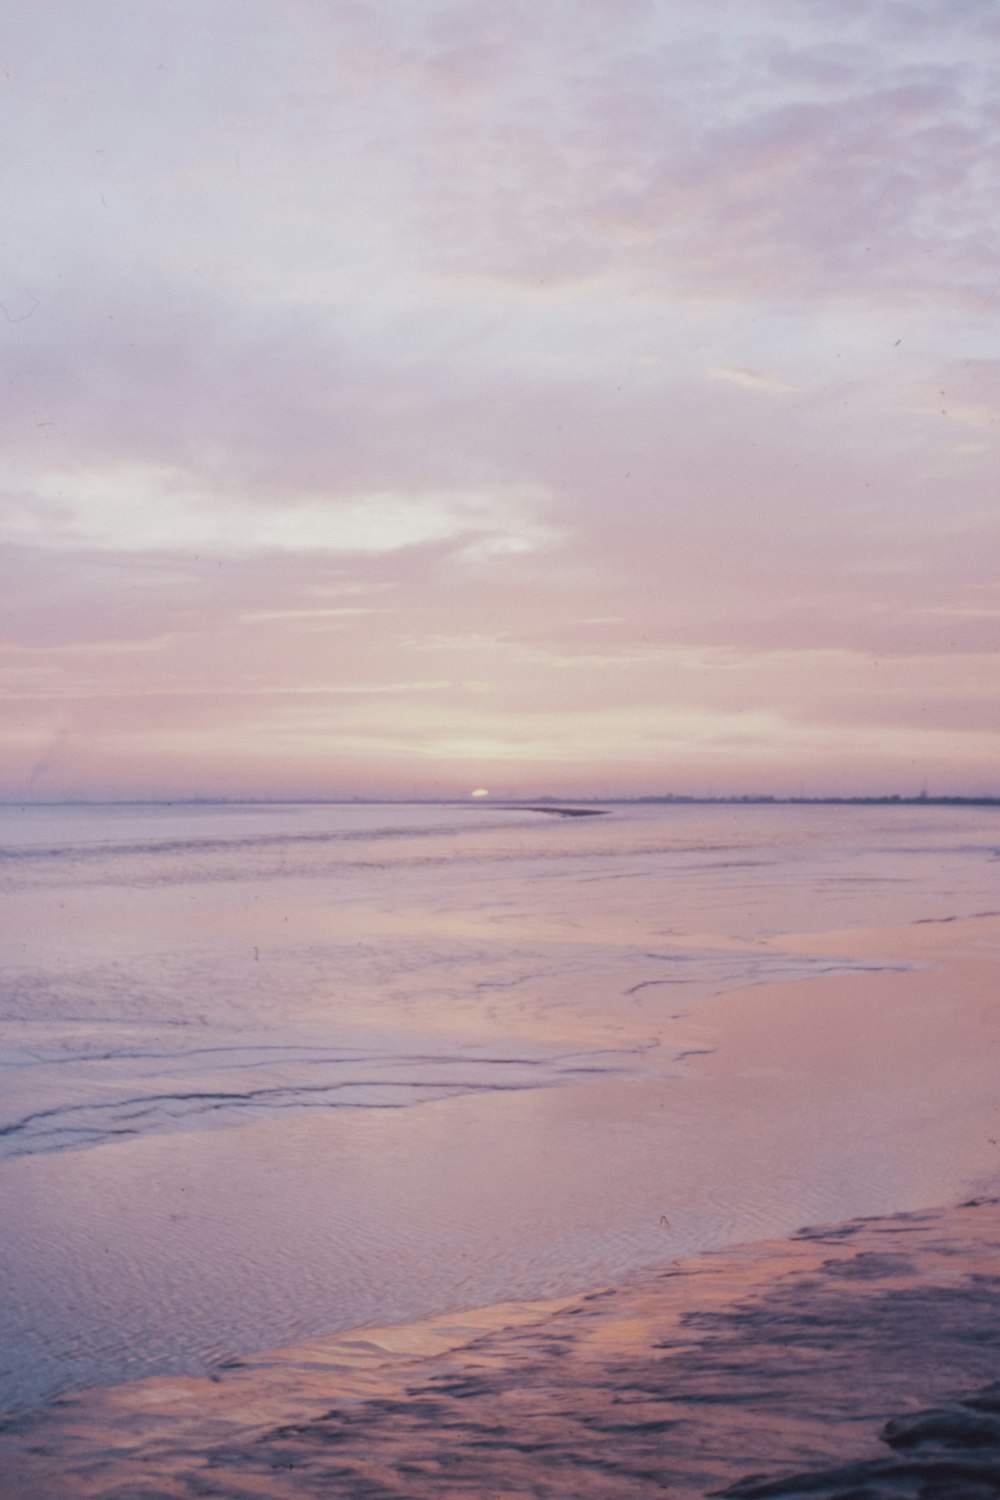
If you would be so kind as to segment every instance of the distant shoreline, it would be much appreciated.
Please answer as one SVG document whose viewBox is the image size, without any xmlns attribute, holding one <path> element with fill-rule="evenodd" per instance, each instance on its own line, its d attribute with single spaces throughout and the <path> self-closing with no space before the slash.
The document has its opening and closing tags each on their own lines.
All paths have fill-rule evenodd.
<svg viewBox="0 0 1000 1500">
<path fill-rule="evenodd" d="M 623 796 L 562 798 L 544 796 L 524 801 L 498 797 L 473 801 L 467 798 L 403 798 L 321 797 L 278 798 L 232 797 L 65 799 L 0 799 L 0 808 L 143 807 L 281 807 L 290 806 L 469 807 L 572 814 L 578 809 L 587 814 L 598 807 L 633 806 L 860 806 L 922 808 L 927 807 L 1000 807 L 1000 796 L 977 796 L 954 794 L 905 796 L 897 794 L 862 796 L 787 796 L 756 794 L 705 796 L 679 794 L 654 794 L 630 797 Z"/>
</svg>

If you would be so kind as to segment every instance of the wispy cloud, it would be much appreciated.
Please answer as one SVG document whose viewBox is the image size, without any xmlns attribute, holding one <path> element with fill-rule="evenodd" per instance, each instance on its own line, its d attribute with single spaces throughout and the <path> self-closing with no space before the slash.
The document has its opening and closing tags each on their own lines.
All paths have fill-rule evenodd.
<svg viewBox="0 0 1000 1500">
<path fill-rule="evenodd" d="M 424 493 L 377 492 L 351 496 L 294 495 L 282 497 L 280 504 L 257 503 L 234 488 L 207 489 L 192 472 L 165 466 L 125 465 L 103 470 L 40 476 L 39 494 L 60 507 L 61 526 L 49 528 L 55 545 L 125 552 L 222 552 L 230 556 L 252 551 L 363 555 L 389 553 L 430 543 L 452 542 L 476 556 L 533 551 L 548 544 L 554 533 L 534 514 L 544 507 L 545 495 L 538 487 L 514 486 L 489 490 L 462 489 Z"/>
<path fill-rule="evenodd" d="M 798 388 L 771 372 L 740 368 L 711 367 L 706 372 L 712 379 L 732 383 L 753 390 L 771 394 L 785 394 L 794 393 Z"/>
</svg>

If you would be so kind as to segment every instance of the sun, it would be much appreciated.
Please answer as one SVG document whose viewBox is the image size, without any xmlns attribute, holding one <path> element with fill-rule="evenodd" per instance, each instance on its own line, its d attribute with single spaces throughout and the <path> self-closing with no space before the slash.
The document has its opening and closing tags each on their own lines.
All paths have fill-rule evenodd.
<svg viewBox="0 0 1000 1500">
<path fill-rule="evenodd" d="M 487 798 L 490 794 L 487 788 L 478 788 L 471 791 L 470 796 L 476 799 Z"/>
</svg>

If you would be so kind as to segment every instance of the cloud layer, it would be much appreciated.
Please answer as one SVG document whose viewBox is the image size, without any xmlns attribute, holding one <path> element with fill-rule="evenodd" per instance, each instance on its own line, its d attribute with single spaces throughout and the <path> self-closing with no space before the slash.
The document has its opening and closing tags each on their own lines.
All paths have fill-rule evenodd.
<svg viewBox="0 0 1000 1500">
<path fill-rule="evenodd" d="M 0 793 L 9 796 L 517 791 L 896 789 L 996 790 L 995 670 L 1000 628 L 996 431 L 1000 400 L 1000 21 L 987 1 L 721 0 L 710 20 L 693 0 L 556 0 L 553 5 L 225 0 L 148 6 L 54 3 L 7 17 L 2 51 L 9 234 L 0 268 L 0 434 L 3 440 Z"/>
</svg>

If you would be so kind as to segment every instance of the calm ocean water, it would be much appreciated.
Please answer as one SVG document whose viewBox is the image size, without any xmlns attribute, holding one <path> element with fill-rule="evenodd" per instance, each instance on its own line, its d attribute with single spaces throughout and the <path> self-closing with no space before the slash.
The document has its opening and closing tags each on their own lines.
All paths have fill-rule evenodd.
<svg viewBox="0 0 1000 1500">
<path fill-rule="evenodd" d="M 616 807 L 606 817 L 572 820 L 488 806 L 197 806 L 0 808 L 4 975 L 0 1003 L 0 1280 L 0 1407 L 31 1403 L 77 1386 L 187 1369 L 338 1328 L 579 1287 L 670 1254 L 782 1227 L 841 1202 L 829 1189 L 761 1160 L 738 1190 L 698 1154 L 711 1134 L 692 1061 L 670 1038 L 671 1024 L 713 993 L 784 979 L 889 966 L 863 958 L 806 956 L 782 949 L 782 937 L 971 915 L 995 906 L 1000 817 L 991 810 L 926 808 Z M 871 1168 L 873 1207 L 893 1191 Z M 656 1211 L 669 1205 L 669 1246 Z"/>
</svg>

